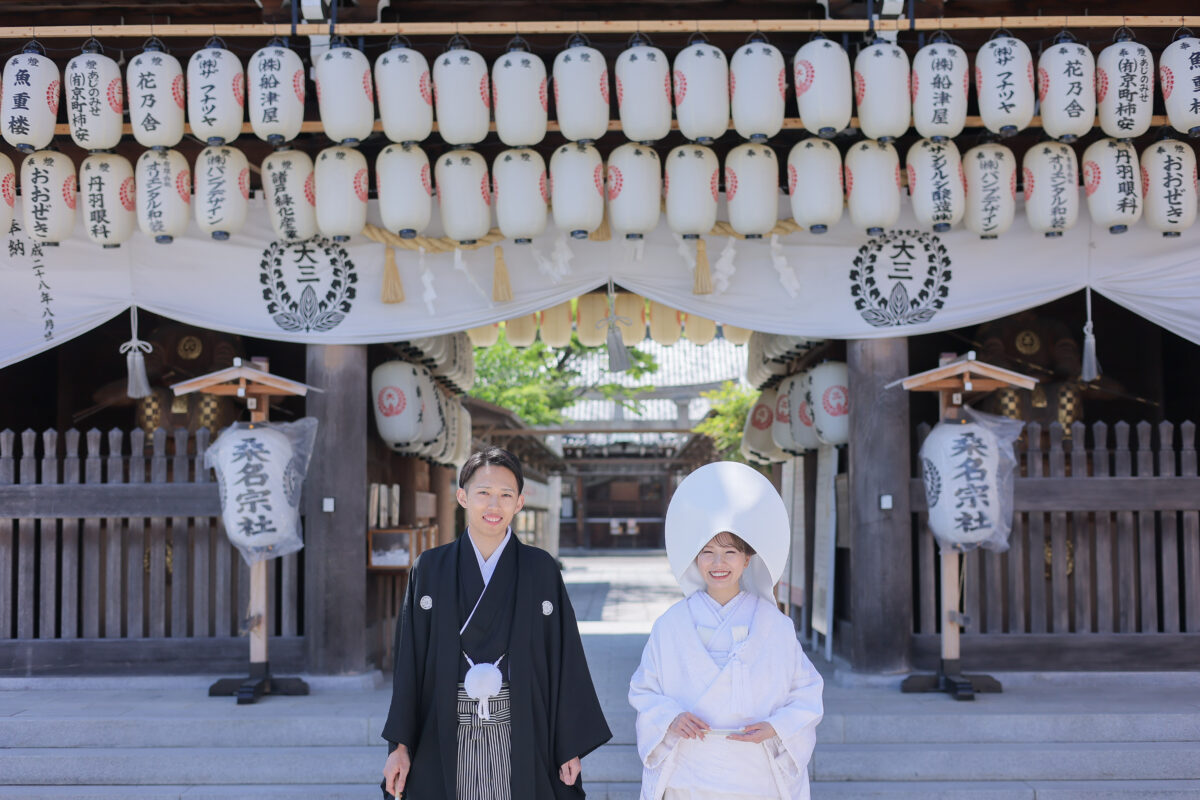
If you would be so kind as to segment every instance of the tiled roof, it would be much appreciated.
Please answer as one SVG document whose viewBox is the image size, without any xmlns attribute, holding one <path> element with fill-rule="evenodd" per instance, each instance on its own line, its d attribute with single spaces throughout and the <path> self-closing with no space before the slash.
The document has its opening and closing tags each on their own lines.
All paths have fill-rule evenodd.
<svg viewBox="0 0 1200 800">
<path fill-rule="evenodd" d="M 606 351 L 596 351 L 582 361 L 580 382 L 585 385 L 600 383 L 616 383 L 628 387 L 651 386 L 658 388 L 711 384 L 730 380 L 745 381 L 747 361 L 746 346 L 733 344 L 723 338 L 718 338 L 705 345 L 698 346 L 684 339 L 671 346 L 663 346 L 647 338 L 636 345 L 636 349 L 652 355 L 659 366 L 656 372 L 635 380 L 626 373 L 610 373 L 607 368 L 608 358 Z M 674 418 L 673 407 L 670 418 Z"/>
</svg>

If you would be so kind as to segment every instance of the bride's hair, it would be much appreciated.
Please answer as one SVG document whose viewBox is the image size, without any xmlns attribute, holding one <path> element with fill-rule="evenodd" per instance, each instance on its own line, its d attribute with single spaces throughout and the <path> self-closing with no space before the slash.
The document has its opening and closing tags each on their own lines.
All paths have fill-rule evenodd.
<svg viewBox="0 0 1200 800">
<path fill-rule="evenodd" d="M 718 544 L 724 546 L 732 546 L 739 552 L 745 555 L 752 556 L 756 555 L 756 551 L 744 540 L 735 533 L 728 531 L 722 531 L 712 538 Z"/>
</svg>

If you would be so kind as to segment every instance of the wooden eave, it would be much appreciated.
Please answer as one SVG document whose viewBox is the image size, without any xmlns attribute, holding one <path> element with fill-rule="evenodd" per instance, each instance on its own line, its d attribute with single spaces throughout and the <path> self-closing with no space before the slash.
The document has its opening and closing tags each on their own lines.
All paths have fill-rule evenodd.
<svg viewBox="0 0 1200 800">
<path fill-rule="evenodd" d="M 236 396 L 263 395 L 280 395 L 305 396 L 309 391 L 323 392 L 322 389 L 265 372 L 247 364 L 241 364 L 174 384 L 170 387 L 176 396 L 202 391 L 212 394 Z"/>
<path fill-rule="evenodd" d="M 909 391 L 963 391 L 969 383 L 969 392 L 987 392 L 1010 386 L 1030 390 L 1038 383 L 1038 379 L 1010 370 L 976 360 L 972 353 L 954 362 L 912 375 L 889 384 L 884 388 L 891 388 L 898 385 Z"/>
</svg>

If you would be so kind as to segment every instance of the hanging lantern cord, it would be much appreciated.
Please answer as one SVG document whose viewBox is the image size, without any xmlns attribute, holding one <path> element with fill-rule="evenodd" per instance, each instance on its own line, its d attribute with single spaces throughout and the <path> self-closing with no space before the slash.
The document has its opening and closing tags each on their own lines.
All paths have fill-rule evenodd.
<svg viewBox="0 0 1200 800">
<path fill-rule="evenodd" d="M 291 32 L 290 36 L 293 38 L 297 37 L 297 33 L 299 18 L 299 0 L 292 0 L 291 4 Z M 290 47 L 290 43 L 289 39 L 285 38 L 285 44 Z"/>
<path fill-rule="evenodd" d="M 330 11 L 330 21 L 329 34 L 331 38 L 334 37 L 336 25 L 339 0 L 332 0 Z"/>
<path fill-rule="evenodd" d="M 615 288 L 614 283 L 611 278 L 608 282 L 607 296 L 609 309 L 609 314 L 595 324 L 597 328 L 604 326 L 608 327 L 606 342 L 608 352 L 610 372 L 620 372 L 628 370 L 630 366 L 630 360 L 620 332 L 617 327 L 618 323 L 628 325 L 632 325 L 632 320 L 627 317 L 617 315 L 615 308 Z"/>
<path fill-rule="evenodd" d="M 1100 371 L 1096 354 L 1096 342 L 1092 317 L 1092 300 L 1090 284 L 1085 291 L 1085 296 L 1087 319 L 1083 328 L 1084 334 L 1084 341 L 1081 368 L 1080 380 L 1086 383 L 1094 381 L 1099 377 Z"/>
<path fill-rule="evenodd" d="M 145 397 L 151 393 L 144 363 L 144 355 L 152 352 L 153 346 L 148 342 L 138 337 L 138 324 L 137 305 L 132 305 L 130 310 L 131 318 L 131 339 L 120 346 L 119 352 L 126 356 L 128 376 L 127 395 L 135 399 Z"/>
</svg>

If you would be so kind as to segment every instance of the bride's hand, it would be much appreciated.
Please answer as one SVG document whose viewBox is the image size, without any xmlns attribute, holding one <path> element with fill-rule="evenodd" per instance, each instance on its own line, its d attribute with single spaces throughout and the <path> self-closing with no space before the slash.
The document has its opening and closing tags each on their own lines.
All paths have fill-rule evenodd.
<svg viewBox="0 0 1200 800">
<path fill-rule="evenodd" d="M 695 738 L 702 739 L 706 731 L 710 729 L 709 725 L 696 716 L 688 712 L 683 712 L 676 717 L 669 726 L 670 731 L 683 738 Z"/>
<path fill-rule="evenodd" d="M 727 738 L 733 740 L 754 743 L 761 743 L 777 735 L 775 730 L 771 724 L 766 722 L 758 722 L 746 726 L 741 733 L 735 734 L 730 734 Z"/>
</svg>

